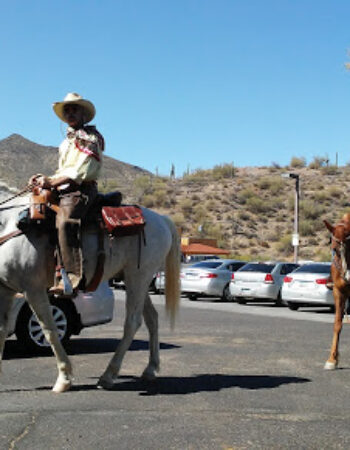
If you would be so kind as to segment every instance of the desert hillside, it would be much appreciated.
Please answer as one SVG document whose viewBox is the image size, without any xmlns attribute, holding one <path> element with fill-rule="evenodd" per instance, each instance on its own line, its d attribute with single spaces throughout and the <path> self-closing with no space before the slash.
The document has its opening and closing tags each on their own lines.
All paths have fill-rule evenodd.
<svg viewBox="0 0 350 450">
<path fill-rule="evenodd" d="M 319 157 L 307 166 L 303 158 L 292 158 L 289 167 L 283 167 L 273 164 L 269 167 L 253 167 L 237 168 L 230 164 L 219 165 L 209 170 L 197 170 L 182 177 L 158 177 L 142 169 L 104 156 L 104 174 L 99 184 L 99 189 L 104 192 L 116 189 L 122 191 L 125 203 L 137 203 L 153 209 L 172 218 L 184 236 L 215 238 L 220 247 L 230 250 L 231 256 L 248 260 L 265 259 L 293 260 L 291 240 L 293 231 L 295 180 L 280 176 L 285 173 L 297 173 L 300 178 L 300 197 L 299 228 L 300 238 L 299 257 L 303 259 L 330 260 L 329 237 L 323 223 L 323 218 L 335 223 L 347 211 L 350 199 L 350 167 L 329 166 L 327 161 Z M 0 171 L 1 197 L 7 196 L 3 186 L 22 189 L 33 172 L 52 173 L 57 163 L 57 148 L 38 145 L 17 134 L 0 141 Z"/>
</svg>

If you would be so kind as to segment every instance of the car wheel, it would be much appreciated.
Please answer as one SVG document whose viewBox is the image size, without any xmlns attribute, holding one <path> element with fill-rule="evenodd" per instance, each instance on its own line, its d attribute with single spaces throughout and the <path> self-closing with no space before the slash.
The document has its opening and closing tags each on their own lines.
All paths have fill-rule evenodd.
<svg viewBox="0 0 350 450">
<path fill-rule="evenodd" d="M 223 292 L 221 299 L 224 301 L 228 301 L 227 302 L 232 300 L 232 296 L 231 296 L 229 288 L 229 284 L 227 284 L 224 289 Z"/>
<path fill-rule="evenodd" d="M 247 300 L 239 298 L 237 300 L 238 304 L 246 304 L 247 302 Z"/>
<path fill-rule="evenodd" d="M 196 299 L 197 301 L 198 296 L 195 294 L 189 294 L 188 296 L 189 300 L 195 301 Z"/>
<path fill-rule="evenodd" d="M 31 310 L 27 304 L 24 304 L 18 316 L 17 320 L 15 333 L 20 344 L 27 349 L 35 351 L 43 351 L 48 350 L 50 346 L 46 339 L 36 316 Z M 51 300 L 52 314 L 58 330 L 59 338 L 64 347 L 66 346 L 75 327 L 77 319 L 76 311 L 70 300 L 66 299 L 56 299 Z"/>
<path fill-rule="evenodd" d="M 288 302 L 288 308 L 293 311 L 297 311 L 299 309 L 299 305 L 291 302 Z"/>
</svg>

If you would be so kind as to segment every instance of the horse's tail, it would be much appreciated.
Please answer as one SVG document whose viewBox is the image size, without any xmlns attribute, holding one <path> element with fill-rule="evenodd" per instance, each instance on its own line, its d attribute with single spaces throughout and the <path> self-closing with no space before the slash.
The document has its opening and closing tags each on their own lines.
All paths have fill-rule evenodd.
<svg viewBox="0 0 350 450">
<path fill-rule="evenodd" d="M 179 237 L 175 226 L 171 219 L 164 215 L 164 217 L 170 229 L 172 237 L 172 242 L 171 247 L 166 257 L 165 266 L 165 288 L 166 310 L 170 318 L 171 327 L 173 328 L 175 323 L 175 319 L 180 300 L 180 246 Z"/>
</svg>

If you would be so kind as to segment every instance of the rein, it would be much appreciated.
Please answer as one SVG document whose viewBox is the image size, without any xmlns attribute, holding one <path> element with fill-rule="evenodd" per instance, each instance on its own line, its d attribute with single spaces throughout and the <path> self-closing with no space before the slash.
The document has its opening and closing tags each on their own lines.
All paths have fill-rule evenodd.
<svg viewBox="0 0 350 450">
<path fill-rule="evenodd" d="M 0 202 L 0 205 L 3 205 L 12 200 L 23 195 L 28 192 L 32 190 L 33 185 L 28 185 L 23 189 L 16 194 L 9 198 Z M 20 235 L 24 233 L 22 230 L 17 229 L 1 237 L 0 238 L 0 246 L 6 242 L 10 239 Z M 9 206 L 4 208 L 0 208 L 0 210 L 4 210 L 13 208 L 14 206 Z M 18 207 L 18 205 L 17 205 L 14 207 Z"/>
</svg>

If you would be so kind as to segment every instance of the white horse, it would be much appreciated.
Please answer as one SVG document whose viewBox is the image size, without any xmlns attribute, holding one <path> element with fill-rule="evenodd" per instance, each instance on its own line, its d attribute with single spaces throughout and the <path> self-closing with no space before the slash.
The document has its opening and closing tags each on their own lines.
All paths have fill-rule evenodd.
<svg viewBox="0 0 350 450">
<path fill-rule="evenodd" d="M 148 294 L 148 288 L 155 272 L 165 263 L 166 286 L 165 293 L 167 311 L 173 326 L 180 298 L 179 282 L 180 248 L 176 228 L 170 219 L 142 207 L 146 222 L 145 231 L 146 244 L 141 243 L 140 265 L 138 269 L 139 249 L 139 236 L 120 237 L 111 239 L 106 235 L 104 244 L 106 255 L 103 280 L 107 280 L 119 272 L 123 270 L 126 289 L 126 312 L 123 335 L 110 362 L 98 382 L 98 387 L 111 389 L 118 375 L 123 358 L 144 318 L 147 327 L 149 331 L 150 347 L 149 362 L 142 374 L 144 378 L 153 379 L 159 366 L 158 316 Z M 55 323 L 52 316 L 46 289 L 52 285 L 54 272 L 53 249 L 48 236 L 38 233 L 35 229 L 25 235 L 19 235 L 8 240 L 0 246 L 0 364 L 2 357 L 5 340 L 7 336 L 7 318 L 14 294 L 18 292 L 24 293 L 30 306 L 35 313 L 56 357 L 58 372 L 58 377 L 53 388 L 53 392 L 63 392 L 69 389 L 72 383 L 72 367 L 69 359 L 59 340 Z M 29 196 L 15 198 L 5 204 L 0 205 L 0 238 L 16 229 L 18 213 L 29 205 Z M 84 268 L 87 280 L 91 279 L 95 269 L 98 244 L 97 234 L 83 232 L 82 240 L 84 260 Z"/>
</svg>

